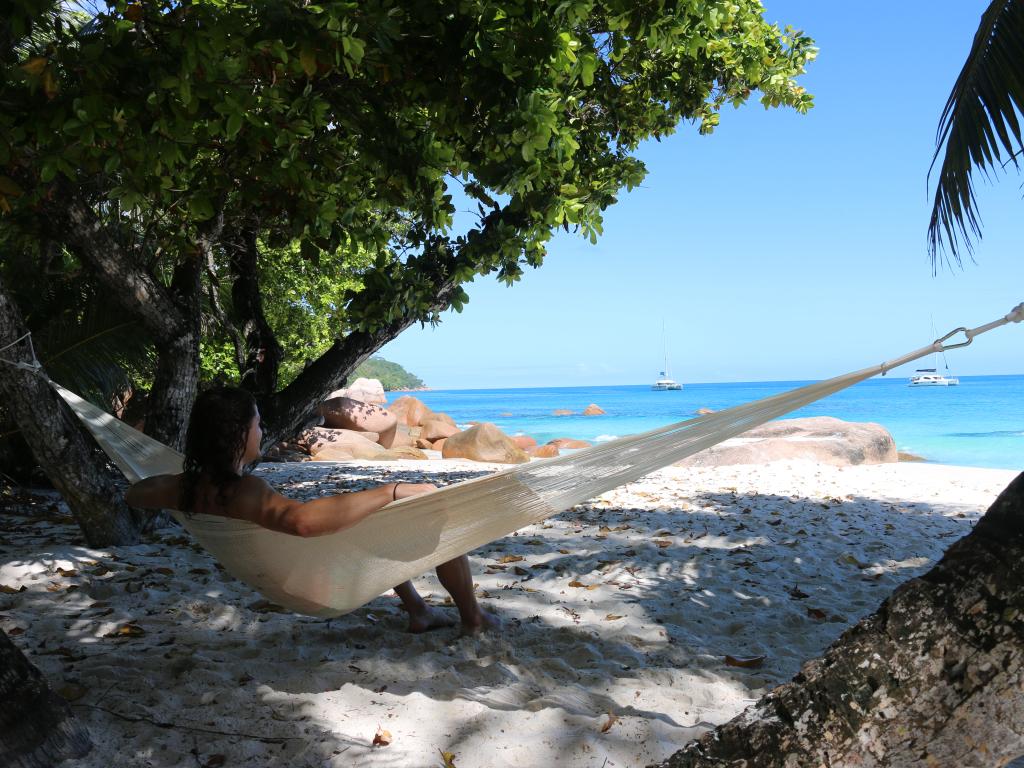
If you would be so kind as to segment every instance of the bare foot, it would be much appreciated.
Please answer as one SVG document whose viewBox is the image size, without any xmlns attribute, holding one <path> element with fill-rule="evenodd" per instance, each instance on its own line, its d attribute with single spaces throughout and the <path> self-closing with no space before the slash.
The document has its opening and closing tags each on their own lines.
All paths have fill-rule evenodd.
<svg viewBox="0 0 1024 768">
<path fill-rule="evenodd" d="M 437 629 L 454 626 L 455 622 L 446 612 L 436 608 L 425 606 L 423 610 L 410 614 L 408 628 L 408 632 L 417 634 L 426 632 Z"/>
<path fill-rule="evenodd" d="M 460 634 L 463 636 L 470 636 L 488 632 L 499 632 L 502 628 L 502 622 L 495 616 L 482 610 L 476 620 L 462 621 Z"/>
</svg>

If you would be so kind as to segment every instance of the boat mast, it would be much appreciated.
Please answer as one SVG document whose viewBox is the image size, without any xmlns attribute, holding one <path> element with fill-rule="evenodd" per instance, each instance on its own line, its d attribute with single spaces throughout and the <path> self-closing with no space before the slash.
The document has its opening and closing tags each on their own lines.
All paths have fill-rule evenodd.
<svg viewBox="0 0 1024 768">
<path fill-rule="evenodd" d="M 666 378 L 671 378 L 670 375 L 668 364 L 667 337 L 665 321 L 663 316 L 663 334 L 664 356 L 664 369 L 663 376 Z"/>
</svg>

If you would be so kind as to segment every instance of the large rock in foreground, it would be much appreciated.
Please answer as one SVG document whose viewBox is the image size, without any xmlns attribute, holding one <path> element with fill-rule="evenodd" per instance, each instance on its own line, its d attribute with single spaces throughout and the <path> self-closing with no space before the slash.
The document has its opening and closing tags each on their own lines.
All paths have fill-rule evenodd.
<svg viewBox="0 0 1024 768">
<path fill-rule="evenodd" d="M 460 458 L 478 461 L 500 463 L 524 463 L 530 460 L 528 454 L 517 446 L 512 439 L 491 423 L 484 423 L 459 432 L 444 440 L 442 455 L 445 459 Z"/>
<path fill-rule="evenodd" d="M 346 388 L 332 392 L 328 399 L 338 397 L 346 397 L 366 403 L 379 404 L 385 403 L 387 399 L 381 382 L 376 379 L 370 379 L 359 377 L 351 385 Z"/>
<path fill-rule="evenodd" d="M 677 462 L 676 466 L 708 467 L 741 464 L 756 464 L 782 460 L 804 459 L 839 466 L 896 462 L 898 458 L 895 443 L 889 432 L 879 424 L 847 422 L 831 417 L 813 417 L 776 421 L 751 430 L 742 435 Z"/>
<path fill-rule="evenodd" d="M 418 399 L 412 396 L 405 395 L 396 399 L 387 409 L 398 418 L 399 423 L 412 427 L 420 426 L 432 413 L 431 409 Z"/>
<path fill-rule="evenodd" d="M 377 435 L 373 433 L 364 433 L 342 429 L 331 429 L 317 427 L 305 430 L 295 437 L 293 443 L 309 453 L 315 461 L 342 461 L 354 459 L 376 459 L 385 453 L 385 448 L 375 442 Z"/>
</svg>

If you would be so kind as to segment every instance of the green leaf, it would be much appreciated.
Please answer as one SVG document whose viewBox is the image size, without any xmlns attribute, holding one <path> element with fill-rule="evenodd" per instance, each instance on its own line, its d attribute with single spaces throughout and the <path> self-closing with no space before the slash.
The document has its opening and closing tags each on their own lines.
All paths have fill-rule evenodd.
<svg viewBox="0 0 1024 768">
<path fill-rule="evenodd" d="M 23 189 L 12 179 L 6 176 L 0 175 L 0 194 L 1 194 L 11 197 L 17 197 L 23 194 Z"/>
<path fill-rule="evenodd" d="M 235 137 L 239 132 L 242 126 L 243 118 L 240 113 L 235 112 L 229 115 L 226 122 L 225 133 L 226 137 L 230 139 Z"/>
<path fill-rule="evenodd" d="M 302 69 L 308 77 L 313 77 L 317 71 L 317 61 L 315 51 L 307 45 L 303 45 L 301 49 L 299 58 Z"/>
<path fill-rule="evenodd" d="M 210 199 L 205 194 L 199 193 L 192 196 L 189 202 L 189 209 L 194 218 L 201 221 L 211 219 L 214 215 L 214 208 Z"/>
</svg>

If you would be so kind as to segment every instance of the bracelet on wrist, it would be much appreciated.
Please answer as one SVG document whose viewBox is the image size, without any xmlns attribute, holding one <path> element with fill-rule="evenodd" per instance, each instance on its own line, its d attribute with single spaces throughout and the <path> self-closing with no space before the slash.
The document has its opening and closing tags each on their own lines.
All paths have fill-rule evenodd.
<svg viewBox="0 0 1024 768">
<path fill-rule="evenodd" d="M 393 496 L 393 501 L 397 500 L 397 493 L 398 487 L 403 483 L 399 482 L 394 483 Z"/>
</svg>

